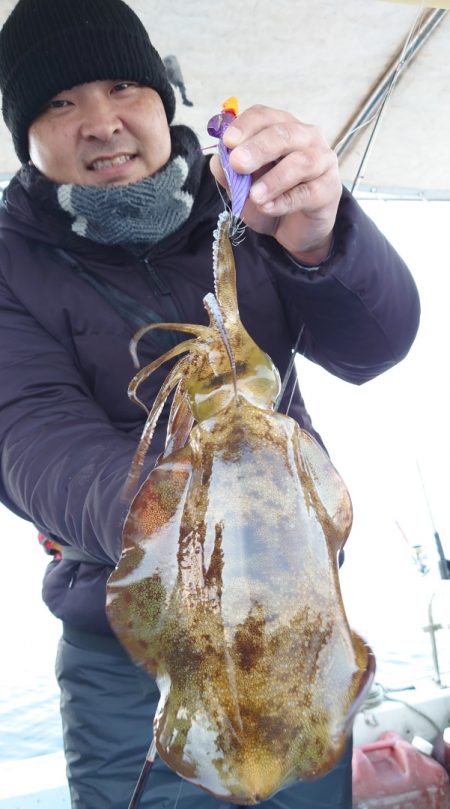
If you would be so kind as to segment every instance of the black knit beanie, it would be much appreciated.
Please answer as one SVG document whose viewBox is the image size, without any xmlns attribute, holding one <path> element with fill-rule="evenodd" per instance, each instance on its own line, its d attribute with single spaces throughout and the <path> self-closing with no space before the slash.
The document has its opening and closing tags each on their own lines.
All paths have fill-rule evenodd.
<svg viewBox="0 0 450 809">
<path fill-rule="evenodd" d="M 160 56 L 152 45 L 144 26 L 135 13 L 121 0 L 19 0 L 0 32 L 0 88 L 3 98 L 3 118 L 12 135 L 16 153 L 23 164 L 29 160 L 28 143 L 28 129 L 49 100 L 62 91 L 90 81 L 117 79 L 129 80 L 154 88 L 161 98 L 170 124 L 175 110 L 175 97 Z"/>
</svg>

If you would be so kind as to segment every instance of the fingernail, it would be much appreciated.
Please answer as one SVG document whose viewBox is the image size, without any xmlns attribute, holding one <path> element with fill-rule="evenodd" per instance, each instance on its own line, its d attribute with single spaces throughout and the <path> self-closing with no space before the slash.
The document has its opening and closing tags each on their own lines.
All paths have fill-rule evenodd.
<svg viewBox="0 0 450 809">
<path fill-rule="evenodd" d="M 267 195 L 267 187 L 264 181 L 257 181 L 253 186 L 251 190 L 251 195 L 253 200 L 258 203 L 262 203 Z"/>
<path fill-rule="evenodd" d="M 267 212 L 271 211 L 274 207 L 274 202 L 272 201 L 270 201 L 268 202 L 262 206 L 262 209 Z"/>
<path fill-rule="evenodd" d="M 247 146 L 243 145 L 244 146 L 239 146 L 234 149 L 233 152 L 234 159 L 244 167 L 248 166 L 252 163 L 252 158 L 251 153 Z"/>
<path fill-rule="evenodd" d="M 241 131 L 238 127 L 234 126 L 229 126 L 226 130 L 226 144 L 229 148 L 233 148 L 235 146 L 241 141 L 242 135 Z"/>
</svg>

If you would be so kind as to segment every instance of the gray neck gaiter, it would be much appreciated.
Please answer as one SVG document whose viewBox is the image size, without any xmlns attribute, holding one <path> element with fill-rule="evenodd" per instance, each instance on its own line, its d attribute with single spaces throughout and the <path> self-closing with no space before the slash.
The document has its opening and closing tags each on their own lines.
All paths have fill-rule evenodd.
<svg viewBox="0 0 450 809">
<path fill-rule="evenodd" d="M 179 228 L 189 217 L 194 199 L 188 191 L 183 190 L 189 171 L 188 163 L 184 157 L 179 156 L 174 158 L 161 170 L 156 174 L 131 185 L 103 187 L 63 184 L 58 187 L 57 196 L 60 207 L 74 218 L 70 229 L 76 234 L 102 244 L 139 245 L 152 246 Z"/>
<path fill-rule="evenodd" d="M 117 245 L 143 250 L 153 246 L 182 226 L 189 216 L 200 185 L 204 161 L 200 145 L 194 132 L 185 126 L 172 126 L 171 130 L 172 150 L 168 163 L 156 173 L 138 182 L 123 186 L 104 187 L 70 184 L 56 184 L 29 165 L 23 166 L 18 176 L 20 182 L 31 196 L 37 198 L 41 207 L 60 214 L 64 213 L 69 228 L 76 234 L 104 245 Z"/>
</svg>

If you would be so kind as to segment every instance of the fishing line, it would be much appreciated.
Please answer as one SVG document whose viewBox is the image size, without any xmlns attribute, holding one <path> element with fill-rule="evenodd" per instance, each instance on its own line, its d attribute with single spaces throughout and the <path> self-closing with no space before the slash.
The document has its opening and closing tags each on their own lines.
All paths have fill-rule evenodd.
<svg viewBox="0 0 450 809">
<path fill-rule="evenodd" d="M 285 415 L 289 415 L 289 413 L 292 403 L 297 384 L 297 382 L 296 378 L 294 378 L 290 397 L 287 409 L 286 408 Z"/>
<path fill-rule="evenodd" d="M 180 798 L 183 785 L 183 782 L 180 778 L 180 784 L 178 792 L 173 809 L 177 809 Z"/>
<path fill-rule="evenodd" d="M 371 117 L 362 123 L 356 126 L 347 133 L 345 135 L 339 142 L 335 145 L 334 150 L 338 152 L 342 144 L 349 137 L 353 135 L 360 130 L 370 125 L 375 119 L 378 113 L 376 111 Z"/>
<path fill-rule="evenodd" d="M 285 373 L 280 391 L 275 403 L 274 410 L 276 413 L 280 406 L 283 397 L 286 391 L 288 383 L 294 367 L 296 356 L 303 333 L 305 328 L 305 324 L 303 324 L 299 331 L 296 342 L 293 348 L 289 364 Z M 292 391 L 289 407 L 290 407 L 292 400 L 293 393 Z M 295 388 L 295 380 L 294 385 L 293 391 Z"/>
<path fill-rule="evenodd" d="M 236 218 L 232 213 L 230 201 L 224 194 L 223 188 L 216 179 L 215 181 L 217 189 L 225 210 L 230 214 L 230 226 L 229 235 L 231 243 L 234 247 L 238 246 L 244 241 L 245 237 L 246 226 L 244 222 L 241 218 Z"/>
<path fill-rule="evenodd" d="M 225 210 L 231 213 L 231 207 L 230 209 L 229 199 L 227 199 L 224 195 L 223 188 L 215 178 L 215 183 L 220 197 L 224 206 Z"/>
<path fill-rule="evenodd" d="M 409 703 L 409 702 L 398 697 L 391 696 L 392 693 L 398 691 L 413 690 L 416 686 L 411 686 L 399 688 L 391 688 L 383 686 L 380 682 L 375 682 L 371 689 L 368 696 L 364 702 L 362 709 L 363 713 L 370 711 L 377 707 L 385 701 L 395 702 L 403 705 L 421 718 L 427 721 L 438 734 L 442 731 L 432 717 L 422 711 Z"/>
<path fill-rule="evenodd" d="M 399 703 L 406 707 L 421 718 L 427 721 L 433 728 L 435 732 L 440 733 L 441 729 L 437 723 L 429 716 L 416 707 L 404 700 L 399 698 L 386 695 L 385 700 L 387 701 Z"/>
<path fill-rule="evenodd" d="M 391 80 L 388 86 L 375 118 L 375 123 L 371 134 L 354 179 L 351 189 L 351 193 L 354 193 L 360 181 L 363 177 L 365 168 L 374 145 L 375 139 L 379 131 L 383 118 L 385 112 L 400 74 L 404 66 L 406 53 L 418 27 L 424 12 L 425 0 L 422 1 L 407 37 Z M 368 125 L 373 119 L 373 118 L 353 130 L 355 132 L 363 126 Z"/>
<path fill-rule="evenodd" d="M 437 530 L 434 518 L 424 481 L 419 461 L 416 459 L 416 464 L 417 470 L 421 485 L 425 501 L 430 519 L 433 531 L 436 534 Z"/>
<path fill-rule="evenodd" d="M 420 7 L 407 38 L 406 42 L 399 59 L 398 66 L 403 66 L 405 55 L 410 42 L 419 26 L 420 17 L 423 12 L 424 4 L 425 0 L 422 0 L 422 4 Z M 339 151 L 342 144 L 348 138 L 371 124 L 377 117 L 380 111 L 377 111 L 367 120 L 351 129 L 335 146 L 335 151 Z M 385 99 L 390 90 L 390 84 L 386 89 L 385 93 L 380 102 L 381 104 Z"/>
</svg>

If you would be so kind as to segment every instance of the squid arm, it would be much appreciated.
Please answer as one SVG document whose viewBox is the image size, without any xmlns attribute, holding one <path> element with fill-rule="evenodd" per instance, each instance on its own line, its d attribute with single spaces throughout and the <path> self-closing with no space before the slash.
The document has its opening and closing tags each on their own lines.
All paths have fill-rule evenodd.
<svg viewBox="0 0 450 809">
<path fill-rule="evenodd" d="M 196 337 L 206 337 L 209 331 L 208 327 L 197 324 L 192 324 L 170 323 L 163 322 L 161 323 L 154 323 L 144 326 L 135 333 L 130 343 L 129 348 L 135 367 L 140 369 L 140 364 L 137 355 L 137 348 L 138 344 L 144 335 L 150 331 L 157 329 L 176 331 L 196 335 Z M 160 359 L 165 362 L 165 358 L 169 359 L 168 352 Z"/>
<path fill-rule="evenodd" d="M 193 425 L 195 421 L 183 386 L 180 382 L 176 389 L 172 403 L 168 422 L 167 431 L 166 443 L 163 455 L 165 457 L 186 445 Z"/>
<path fill-rule="evenodd" d="M 128 387 L 128 395 L 131 401 L 138 405 L 149 415 L 148 407 L 137 397 L 136 392 L 139 386 L 156 370 L 164 363 L 183 353 L 190 351 L 196 343 L 196 339 L 184 341 L 177 345 L 155 360 L 140 370 L 133 378 Z"/>
<path fill-rule="evenodd" d="M 188 371 L 191 364 L 191 358 L 189 354 L 180 360 L 168 374 L 156 398 L 149 414 L 125 484 L 123 498 L 128 501 L 134 496 L 142 467 L 156 427 L 157 422 L 166 401 L 171 392 L 183 379 Z M 182 346 L 185 346 L 184 350 L 188 350 L 195 341 L 191 340 L 179 345 L 175 348 L 181 349 L 177 353 L 181 353 Z M 168 359 L 168 355 L 173 354 L 173 350 L 166 353 L 162 359 Z M 158 367 L 161 363 L 157 361 L 152 366 Z M 148 371 L 147 375 L 152 372 L 148 370 L 149 366 L 142 371 Z M 186 347 L 186 343 L 191 343 L 190 347 Z"/>
</svg>

